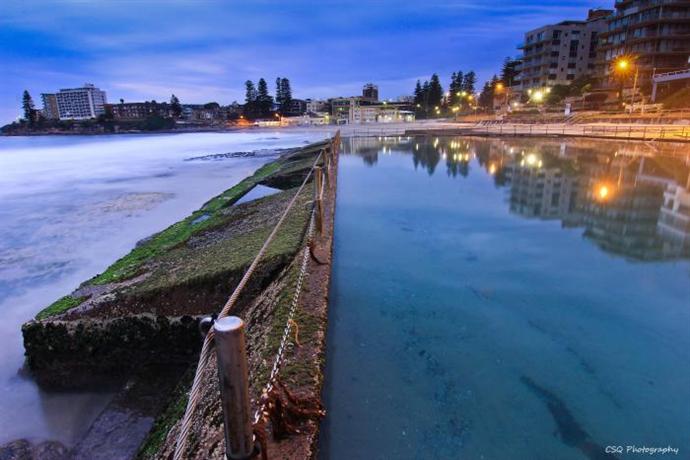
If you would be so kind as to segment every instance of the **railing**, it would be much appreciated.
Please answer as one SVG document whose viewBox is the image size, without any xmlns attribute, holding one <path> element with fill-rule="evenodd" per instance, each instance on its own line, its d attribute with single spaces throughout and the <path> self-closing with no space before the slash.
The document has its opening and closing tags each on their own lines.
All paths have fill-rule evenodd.
<svg viewBox="0 0 690 460">
<path fill-rule="evenodd" d="M 401 127 L 390 128 L 368 129 L 355 129 L 350 132 L 350 135 L 356 137 L 372 137 L 381 136 L 404 135 L 407 128 Z"/>
<path fill-rule="evenodd" d="M 474 128 L 470 128 L 468 132 L 488 135 L 517 136 L 554 136 L 593 137 L 632 140 L 655 141 L 661 140 L 670 141 L 690 142 L 690 126 L 660 126 L 638 125 L 616 125 L 610 126 L 559 124 L 523 124 L 505 123 L 501 121 L 479 122 Z"/>
<path fill-rule="evenodd" d="M 320 152 L 306 176 L 242 278 L 215 320 L 208 318 L 203 319 L 199 327 L 208 326 L 204 332 L 204 340 L 189 398 L 180 426 L 175 447 L 174 460 L 182 460 L 185 455 L 193 416 L 201 400 L 202 376 L 210 361 L 214 346 L 217 358 L 219 382 L 224 421 L 226 457 L 233 459 L 248 459 L 256 457 L 260 452 L 255 431 L 260 421 L 266 417 L 265 413 L 267 401 L 263 396 L 270 393 L 276 382 L 294 322 L 294 317 L 309 259 L 311 238 L 315 230 L 319 236 L 324 234 L 324 208 L 322 203 L 325 184 L 330 184 L 333 179 L 341 139 L 339 130 L 331 140 L 330 146 Z M 303 252 L 300 272 L 278 351 L 273 361 L 273 366 L 267 382 L 262 391 L 262 401 L 252 418 L 250 414 L 248 366 L 245 341 L 245 323 L 239 318 L 229 314 L 247 283 L 312 175 L 315 183 L 312 211 Z M 317 165 L 323 160 L 323 168 Z"/>
</svg>

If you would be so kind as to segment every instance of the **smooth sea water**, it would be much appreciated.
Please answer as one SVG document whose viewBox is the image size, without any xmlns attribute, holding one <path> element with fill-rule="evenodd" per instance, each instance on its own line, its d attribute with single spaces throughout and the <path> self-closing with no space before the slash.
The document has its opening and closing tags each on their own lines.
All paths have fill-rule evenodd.
<svg viewBox="0 0 690 460">
<path fill-rule="evenodd" d="M 690 458 L 690 204 L 688 148 L 583 141 L 525 140 L 491 140 L 428 137 L 347 139 L 339 168 L 335 240 L 324 395 L 327 412 L 321 431 L 321 459 L 585 459 L 650 457 L 626 452 L 628 446 L 677 448 L 679 452 L 649 458 Z M 621 453 L 606 446 L 622 446 Z"/>
<path fill-rule="evenodd" d="M 20 437 L 35 441 L 56 440 L 73 445 L 112 397 L 111 393 L 49 393 L 39 390 L 30 378 L 19 371 L 23 364 L 21 325 L 54 300 L 69 293 L 83 281 L 97 274 L 126 253 L 140 240 L 188 215 L 213 196 L 230 187 L 276 156 L 275 149 L 299 146 L 327 136 L 323 133 L 291 131 L 278 133 L 263 131 L 257 132 L 90 136 L 0 137 L 0 315 L 0 445 Z M 259 151 L 256 155 L 235 157 L 223 153 Z"/>
</svg>

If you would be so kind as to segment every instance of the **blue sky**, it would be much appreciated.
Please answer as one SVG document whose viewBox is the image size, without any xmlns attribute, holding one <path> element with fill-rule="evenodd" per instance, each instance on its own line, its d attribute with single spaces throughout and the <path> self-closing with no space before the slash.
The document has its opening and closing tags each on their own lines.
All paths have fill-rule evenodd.
<svg viewBox="0 0 690 460">
<path fill-rule="evenodd" d="M 107 91 L 109 101 L 167 100 L 173 92 L 185 103 L 217 102 L 224 104 L 243 99 L 243 81 L 265 77 L 272 88 L 276 76 L 285 76 L 291 79 L 294 97 L 325 97 L 358 94 L 364 82 L 378 83 L 382 97 L 391 98 L 411 93 L 415 82 L 437 72 L 446 86 L 450 72 L 476 70 L 481 83 L 499 70 L 503 57 L 518 55 L 516 48 L 526 30 L 566 19 L 585 18 L 588 8 L 613 6 L 613 1 L 516 1 L 435 0 L 419 1 L 367 0 L 351 1 L 175 0 L 1 0 L 0 11 L 0 122 L 8 122 L 20 114 L 21 92 L 27 88 L 40 106 L 40 93 L 91 82 Z"/>
</svg>

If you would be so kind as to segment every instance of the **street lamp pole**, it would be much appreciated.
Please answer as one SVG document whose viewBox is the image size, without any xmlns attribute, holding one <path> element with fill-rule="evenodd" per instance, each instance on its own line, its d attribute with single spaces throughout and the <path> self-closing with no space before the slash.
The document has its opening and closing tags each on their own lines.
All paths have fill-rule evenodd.
<svg viewBox="0 0 690 460">
<path fill-rule="evenodd" d="M 634 77 L 633 86 L 631 97 L 631 109 L 630 111 L 631 117 L 634 110 L 634 99 L 636 92 L 637 81 L 638 81 L 639 66 L 635 65 L 635 73 Z"/>
</svg>

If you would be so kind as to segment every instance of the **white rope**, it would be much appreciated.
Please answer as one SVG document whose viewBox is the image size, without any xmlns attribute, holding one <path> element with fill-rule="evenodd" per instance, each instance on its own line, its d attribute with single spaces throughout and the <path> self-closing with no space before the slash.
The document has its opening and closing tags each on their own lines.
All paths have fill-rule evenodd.
<svg viewBox="0 0 690 460">
<path fill-rule="evenodd" d="M 211 327 L 204 340 L 192 386 L 189 394 L 189 398 L 179 431 L 174 454 L 174 460 L 182 460 L 191 427 L 191 419 L 201 399 L 202 374 L 206 370 L 211 354 L 211 349 L 213 341 L 213 329 Z M 315 167 L 321 158 L 321 152 L 317 157 L 305 178 L 261 248 L 235 289 L 219 313 L 218 318 L 225 317 L 233 307 L 246 284 L 253 274 L 258 264 L 268 248 L 311 176 Z"/>
</svg>

